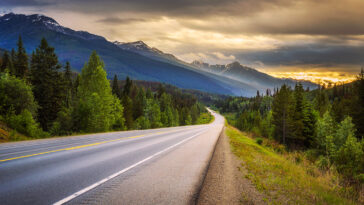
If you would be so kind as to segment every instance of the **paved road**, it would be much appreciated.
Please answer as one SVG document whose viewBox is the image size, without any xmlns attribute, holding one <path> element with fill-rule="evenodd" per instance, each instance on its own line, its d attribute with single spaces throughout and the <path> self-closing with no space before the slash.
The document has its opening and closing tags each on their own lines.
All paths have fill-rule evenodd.
<svg viewBox="0 0 364 205">
<path fill-rule="evenodd" d="M 96 134 L 21 142 L 0 144 L 0 204 L 111 204 L 186 204 L 193 203 L 196 198 L 215 145 L 223 126 L 224 118 L 214 112 L 215 120 L 212 124 L 169 128 Z"/>
</svg>

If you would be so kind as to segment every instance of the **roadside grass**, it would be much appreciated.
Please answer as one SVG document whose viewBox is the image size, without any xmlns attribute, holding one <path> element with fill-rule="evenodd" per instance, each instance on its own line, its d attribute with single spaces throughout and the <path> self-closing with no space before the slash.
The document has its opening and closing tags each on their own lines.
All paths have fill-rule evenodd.
<svg viewBox="0 0 364 205">
<path fill-rule="evenodd" d="M 195 124 L 206 124 L 210 123 L 214 121 L 214 116 L 212 115 L 208 112 L 209 113 L 202 113 L 197 120 L 197 123 Z"/>
<path fill-rule="evenodd" d="M 342 196 L 342 188 L 339 184 L 337 175 L 330 173 L 321 173 L 318 169 L 303 162 L 297 159 L 296 155 L 281 154 L 275 151 L 271 148 L 260 145 L 254 140 L 228 124 L 225 131 L 230 140 L 231 147 L 234 154 L 238 156 L 242 161 L 243 166 L 249 171 L 245 177 L 251 180 L 258 190 L 266 196 L 265 201 L 269 204 L 331 204 L 354 204 L 356 203 Z"/>
<path fill-rule="evenodd" d="M 28 137 L 17 132 L 13 129 L 12 129 L 5 125 L 6 124 L 0 121 L 0 143 L 4 142 L 15 141 L 29 140 L 32 139 Z"/>
</svg>

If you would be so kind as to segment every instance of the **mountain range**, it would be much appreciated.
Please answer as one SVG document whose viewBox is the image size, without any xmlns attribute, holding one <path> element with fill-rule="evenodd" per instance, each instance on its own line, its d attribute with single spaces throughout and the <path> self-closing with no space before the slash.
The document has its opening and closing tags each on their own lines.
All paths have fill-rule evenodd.
<svg viewBox="0 0 364 205">
<path fill-rule="evenodd" d="M 101 36 L 96 35 L 83 31 L 76 31 L 61 25 L 52 18 L 40 14 L 29 15 L 9 13 L 0 17 L 0 48 L 10 50 L 15 47 L 19 36 L 21 35 L 26 49 L 29 54 L 38 46 L 42 37 L 46 38 L 50 45 L 54 47 L 61 63 L 69 61 L 72 67 L 76 71 L 80 71 L 87 60 L 92 51 L 96 50 L 105 63 L 105 68 L 110 79 L 116 74 L 121 79 L 127 76 L 137 80 L 154 81 L 171 84 L 181 88 L 198 90 L 206 92 L 230 95 L 234 95 L 251 96 L 255 95 L 257 90 L 263 90 L 279 86 L 285 83 L 291 85 L 295 85 L 296 81 L 289 79 L 283 79 L 275 78 L 259 71 L 241 65 L 237 62 L 226 65 L 210 65 L 196 61 L 191 64 L 180 60 L 171 54 L 165 53 L 156 48 L 152 48 L 141 41 L 127 43 L 115 42 L 111 42 Z M 303 82 L 305 87 L 316 87 L 314 83 Z"/>
</svg>

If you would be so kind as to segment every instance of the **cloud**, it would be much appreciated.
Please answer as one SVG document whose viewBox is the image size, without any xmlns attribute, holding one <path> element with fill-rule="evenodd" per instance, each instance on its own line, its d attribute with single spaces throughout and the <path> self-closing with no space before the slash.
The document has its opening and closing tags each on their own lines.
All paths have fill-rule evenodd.
<svg viewBox="0 0 364 205">
<path fill-rule="evenodd" d="M 22 11 L 33 11 L 40 8 L 42 12 L 54 18 L 62 24 L 77 30 L 87 30 L 93 33 L 105 36 L 108 40 L 130 41 L 143 40 L 151 46 L 173 54 L 187 61 L 199 59 L 212 63 L 227 63 L 237 60 L 250 66 L 285 70 L 291 68 L 334 69 L 346 72 L 351 72 L 364 64 L 364 23 L 363 0 L 298 0 L 294 1 L 290 0 L 180 0 L 87 0 L 0 0 L 0 7 Z"/>
<path fill-rule="evenodd" d="M 111 17 L 105 17 L 107 18 L 103 18 L 96 21 L 100 23 L 115 24 L 128 24 L 138 22 L 144 22 L 147 20 L 140 18 L 127 18 Z"/>
<path fill-rule="evenodd" d="M 224 60 L 234 60 L 236 59 L 235 56 L 231 55 L 228 56 L 220 52 L 214 52 L 212 53 L 217 59 Z"/>
</svg>

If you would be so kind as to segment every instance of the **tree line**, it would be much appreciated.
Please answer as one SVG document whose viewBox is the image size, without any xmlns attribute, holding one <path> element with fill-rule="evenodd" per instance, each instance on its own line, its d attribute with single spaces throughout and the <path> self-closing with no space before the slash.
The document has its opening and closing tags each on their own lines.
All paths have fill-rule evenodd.
<svg viewBox="0 0 364 205">
<path fill-rule="evenodd" d="M 351 185 L 358 185 L 359 189 L 364 182 L 364 73 L 363 68 L 354 83 L 330 86 L 329 88 L 322 86 L 313 91 L 305 90 L 299 82 L 293 89 L 287 85 L 283 85 L 272 92 L 268 89 L 265 95 L 260 95 L 259 90 L 254 98 L 232 97 L 222 100 L 217 101 L 215 105 L 222 112 L 227 114 L 229 122 L 241 130 L 253 133 L 256 137 L 263 137 L 271 139 L 284 145 L 291 151 L 298 150 L 303 150 L 308 158 L 309 158 L 319 167 L 323 170 L 328 170 L 335 169 L 341 176 L 344 182 Z"/>
<path fill-rule="evenodd" d="M 117 130 L 143 129 L 195 124 L 208 122 L 211 118 L 202 104 L 198 102 L 194 96 L 180 92 L 166 93 L 162 84 L 156 93 L 134 83 L 130 78 L 126 78 L 125 82 L 120 82 L 115 75 L 112 82 L 108 81 L 104 63 L 94 51 L 78 75 L 72 71 L 68 61 L 63 67 L 59 62 L 54 48 L 49 45 L 46 39 L 42 39 L 39 46 L 34 50 L 30 56 L 26 53 L 21 37 L 19 37 L 16 50 L 12 49 L 10 53 L 5 51 L 0 61 L 0 120 L 12 128 L 21 133 L 34 138 L 39 138 L 54 135 L 65 135 L 76 133 L 103 132 Z"/>
</svg>

